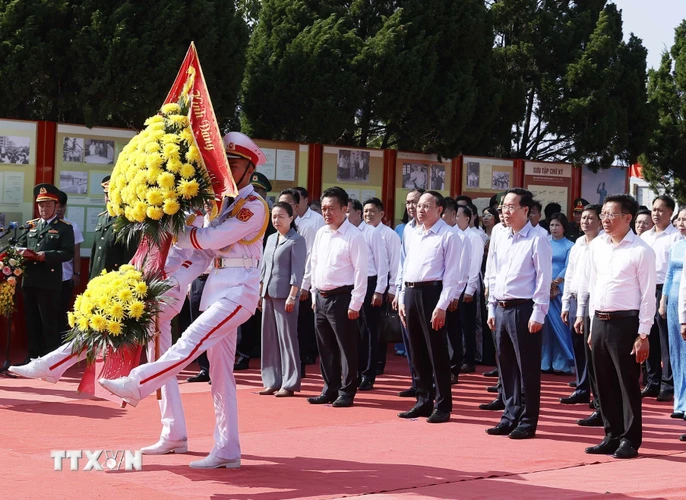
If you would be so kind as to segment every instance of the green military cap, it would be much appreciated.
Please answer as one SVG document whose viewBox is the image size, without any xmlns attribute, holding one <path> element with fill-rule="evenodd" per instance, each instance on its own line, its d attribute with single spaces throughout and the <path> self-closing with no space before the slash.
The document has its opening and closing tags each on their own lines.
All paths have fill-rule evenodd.
<svg viewBox="0 0 686 500">
<path fill-rule="evenodd" d="M 33 192 L 34 197 L 36 202 L 47 201 L 54 201 L 58 203 L 60 190 L 51 184 L 46 183 L 42 183 L 35 186 Z"/>
<path fill-rule="evenodd" d="M 259 172 L 256 172 L 252 174 L 251 180 L 251 184 L 256 187 L 259 187 L 264 189 L 268 192 L 272 191 L 272 186 L 270 182 L 265 175 Z"/>
</svg>

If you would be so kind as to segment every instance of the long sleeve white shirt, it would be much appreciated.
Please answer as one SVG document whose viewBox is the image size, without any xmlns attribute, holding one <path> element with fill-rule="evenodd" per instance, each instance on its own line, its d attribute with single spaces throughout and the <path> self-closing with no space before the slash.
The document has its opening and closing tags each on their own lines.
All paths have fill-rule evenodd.
<svg viewBox="0 0 686 500">
<path fill-rule="evenodd" d="M 458 274 L 458 283 L 455 289 L 455 294 L 451 299 L 459 299 L 461 295 L 465 290 L 468 282 L 472 250 L 471 241 L 468 235 L 456 225 L 451 228 L 459 238 L 461 243 L 461 248 L 458 261 L 452 265 L 457 265 L 459 269 Z"/>
<path fill-rule="evenodd" d="M 569 254 L 567 267 L 564 279 L 564 291 L 562 299 L 562 312 L 568 312 L 570 309 L 570 303 L 572 295 L 579 296 L 579 283 L 583 278 L 584 273 L 588 266 L 588 254 L 589 244 L 586 240 L 585 235 L 577 239 Z M 585 308 L 580 307 L 580 301 L 577 301 L 577 307 L 576 316 L 583 317 L 586 313 Z"/>
<path fill-rule="evenodd" d="M 495 277 L 494 266 L 494 262 L 492 256 L 492 252 L 496 241 L 500 236 L 508 233 L 508 228 L 501 223 L 498 223 L 492 228 L 489 245 L 487 260 L 485 271 L 484 280 L 485 286 L 489 289 L 489 293 L 491 293 L 493 289 L 493 278 Z"/>
<path fill-rule="evenodd" d="M 465 292 L 466 295 L 474 296 L 479 286 L 479 281 L 481 273 L 481 269 L 483 260 L 485 243 L 480 235 L 480 231 L 475 228 L 469 228 L 464 231 L 471 243 L 471 255 L 468 274 L 468 280 Z"/>
<path fill-rule="evenodd" d="M 681 237 L 680 233 L 676 227 L 670 224 L 662 232 L 658 233 L 655 226 L 648 231 L 641 234 L 641 239 L 651 247 L 655 253 L 656 271 L 657 271 L 656 282 L 659 285 L 665 284 L 664 283 L 669 262 L 669 256 L 672 245 Z"/>
<path fill-rule="evenodd" d="M 367 258 L 368 256 L 368 264 L 367 271 L 369 277 L 376 276 L 377 278 L 375 293 L 384 294 L 388 283 L 388 261 L 384 242 L 381 233 L 373 226 L 366 224 L 363 220 L 358 227 L 363 235 L 368 247 Z"/>
<path fill-rule="evenodd" d="M 311 268 L 310 264 L 312 248 L 315 240 L 316 235 L 318 230 L 325 225 L 323 217 L 309 208 L 302 217 L 298 216 L 295 220 L 298 232 L 305 240 L 308 254 L 306 261 L 306 265 L 302 288 L 305 290 L 309 290 L 311 283 Z"/>
<path fill-rule="evenodd" d="M 327 226 L 322 227 L 317 233 L 311 255 L 312 287 L 314 291 L 320 290 L 326 291 L 345 286 L 353 285 L 349 309 L 359 311 L 366 295 L 368 272 L 367 244 L 361 232 L 346 219 L 337 230 L 333 230 Z"/>
<path fill-rule="evenodd" d="M 493 286 L 489 296 L 489 318 L 494 318 L 497 301 L 501 300 L 524 299 L 532 299 L 534 303 L 532 314 L 530 319 L 543 325 L 549 307 L 550 289 L 550 284 L 552 280 L 552 249 L 549 240 L 541 235 L 528 223 L 516 234 L 509 229 L 494 240 L 492 237 L 489 258 L 493 258 L 493 275 L 491 279 Z"/>
<path fill-rule="evenodd" d="M 400 253 L 397 276 L 396 277 L 396 284 L 397 296 L 400 296 L 403 283 L 404 264 L 411 239 L 417 234 L 413 229 L 418 228 L 417 221 L 413 220 L 406 224 L 402 235 Z"/>
<path fill-rule="evenodd" d="M 401 239 L 399 235 L 391 228 L 382 223 L 380 223 L 376 228 L 381 234 L 384 244 L 388 263 L 389 275 L 389 292 L 395 294 L 396 292 L 398 269 L 400 258 Z"/>
<path fill-rule="evenodd" d="M 639 334 L 649 335 L 653 323 L 656 310 L 655 290 L 656 286 L 656 262 L 655 252 L 640 238 L 630 230 L 619 244 L 615 245 L 609 235 L 604 234 L 595 238 L 589 246 L 587 267 L 588 271 L 583 274 L 578 286 L 579 293 L 578 300 L 584 308 L 588 302 L 589 313 L 592 318 L 596 311 L 608 312 L 639 310 Z"/>
<path fill-rule="evenodd" d="M 443 281 L 443 285 L 437 308 L 446 310 L 456 292 L 460 279 L 460 265 L 452 265 L 459 262 L 462 244 L 455 232 L 440 218 L 431 228 L 425 230 L 423 225 L 413 228 L 405 227 L 405 235 L 409 230 L 416 233 L 408 239 L 407 253 L 403 268 L 403 280 L 399 300 L 404 302 L 405 282 Z"/>
</svg>

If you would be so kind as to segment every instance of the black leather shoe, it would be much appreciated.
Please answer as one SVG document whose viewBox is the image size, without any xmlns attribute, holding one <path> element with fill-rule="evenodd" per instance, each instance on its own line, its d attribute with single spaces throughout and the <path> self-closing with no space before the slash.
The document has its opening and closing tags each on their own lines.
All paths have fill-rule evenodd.
<svg viewBox="0 0 686 500">
<path fill-rule="evenodd" d="M 560 398 L 560 403 L 564 404 L 568 404 L 589 403 L 590 401 L 590 397 L 588 393 L 581 393 L 576 391 L 567 397 Z"/>
<path fill-rule="evenodd" d="M 679 440 L 683 442 L 686 442 L 686 434 L 683 434 L 679 436 Z"/>
<path fill-rule="evenodd" d="M 187 382 L 193 383 L 194 382 L 208 382 L 210 381 L 210 377 L 208 372 L 204 370 L 201 370 L 197 375 L 190 377 L 187 378 Z"/>
<path fill-rule="evenodd" d="M 427 423 L 442 423 L 450 421 L 450 413 L 448 412 L 438 410 L 434 410 L 432 414 L 427 418 Z"/>
<path fill-rule="evenodd" d="M 594 427 L 603 427 L 603 421 L 601 415 L 598 411 L 594 411 L 589 417 L 585 419 L 580 419 L 576 421 L 579 426 Z"/>
<path fill-rule="evenodd" d="M 659 402 L 669 402 L 673 400 L 673 393 L 665 391 L 660 391 L 656 399 Z"/>
<path fill-rule="evenodd" d="M 399 397 L 405 397 L 412 398 L 416 397 L 416 392 L 415 388 L 411 388 L 401 391 L 398 394 Z"/>
<path fill-rule="evenodd" d="M 475 372 L 475 368 L 476 369 L 474 364 L 470 364 L 464 363 L 460 368 L 460 373 L 471 373 Z"/>
<path fill-rule="evenodd" d="M 672 414 L 671 412 L 670 418 L 679 419 L 683 419 L 684 417 L 684 413 L 682 412 L 673 412 Z"/>
<path fill-rule="evenodd" d="M 458 376 L 454 374 L 451 374 L 451 381 L 450 379 L 451 385 L 457 385 L 459 381 Z"/>
<path fill-rule="evenodd" d="M 496 386 L 493 386 L 487 387 L 487 392 L 492 393 L 497 393 L 499 392 L 499 388 L 496 384 Z"/>
<path fill-rule="evenodd" d="M 609 441 L 603 441 L 595 446 L 586 448 L 584 453 L 591 454 L 611 455 L 616 452 L 619 446 L 618 442 L 614 440 Z"/>
<path fill-rule="evenodd" d="M 577 383 L 574 381 L 568 383 L 568 386 L 572 388 L 576 388 L 577 387 Z"/>
<path fill-rule="evenodd" d="M 658 387 L 654 387 L 646 386 L 641 392 L 641 396 L 642 398 L 649 397 L 656 397 L 658 396 L 660 392 Z"/>
<path fill-rule="evenodd" d="M 503 401 L 499 398 L 498 398 L 493 401 L 489 403 L 480 404 L 479 409 L 485 410 L 500 411 L 504 410 L 505 406 Z"/>
<path fill-rule="evenodd" d="M 241 356 L 238 361 L 234 364 L 234 371 L 238 371 L 245 370 L 249 369 L 249 362 L 250 358 Z"/>
<path fill-rule="evenodd" d="M 500 423 L 492 428 L 488 428 L 485 432 L 490 435 L 509 435 L 513 431 L 513 427 L 510 425 Z"/>
<path fill-rule="evenodd" d="M 397 413 L 397 417 L 407 419 L 423 417 L 428 417 L 432 415 L 432 407 L 414 407 L 408 411 Z"/>
<path fill-rule="evenodd" d="M 348 396 L 339 396 L 332 404 L 333 407 L 349 407 L 353 406 L 353 398 L 352 398 Z"/>
<path fill-rule="evenodd" d="M 524 439 L 530 439 L 535 437 L 535 430 L 519 427 L 517 427 L 509 433 L 508 437 L 511 439 L 523 440 Z"/>
<path fill-rule="evenodd" d="M 489 371 L 483 373 L 483 376 L 486 377 L 495 378 L 499 377 L 499 372 L 497 367 Z"/>
<path fill-rule="evenodd" d="M 614 458 L 622 459 L 626 459 L 635 458 L 638 454 L 637 450 L 633 447 L 629 441 L 624 438 L 621 443 L 613 455 Z"/>
<path fill-rule="evenodd" d="M 307 402 L 311 404 L 326 404 L 333 403 L 337 399 L 335 396 L 333 397 L 323 394 L 319 396 L 307 398 Z"/>
<path fill-rule="evenodd" d="M 374 386 L 372 382 L 368 380 L 363 380 L 358 389 L 361 391 L 368 391 L 373 390 Z"/>
</svg>

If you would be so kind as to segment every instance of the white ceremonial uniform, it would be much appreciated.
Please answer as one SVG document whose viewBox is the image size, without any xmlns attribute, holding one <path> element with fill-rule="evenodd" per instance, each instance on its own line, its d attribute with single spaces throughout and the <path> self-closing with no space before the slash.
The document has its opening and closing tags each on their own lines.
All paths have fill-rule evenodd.
<svg viewBox="0 0 686 500">
<path fill-rule="evenodd" d="M 253 314 L 257 306 L 259 291 L 259 262 L 262 256 L 262 240 L 269 213 L 265 202 L 255 194 L 251 184 L 239 190 L 239 195 L 230 206 L 224 207 L 217 218 L 212 221 L 209 227 L 189 228 L 179 239 L 177 245 L 179 249 L 195 250 L 190 256 L 193 279 L 202 273 L 211 261 L 215 266 L 208 277 L 199 308 L 204 311 L 184 333 L 177 343 L 163 354 L 158 361 L 134 368 L 129 377 L 138 384 L 140 400 L 173 378 L 201 352 L 206 350 L 210 364 L 210 373 L 216 420 L 212 455 L 221 459 L 232 460 L 240 458 L 235 381 L 233 374 L 237 332 L 237 328 Z M 174 275 L 184 293 L 192 277 L 186 275 L 186 267 L 182 264 Z M 178 280 L 180 273 L 184 275 L 182 280 Z"/>
<path fill-rule="evenodd" d="M 399 235 L 391 228 L 382 223 L 380 223 L 376 228 L 381 234 L 385 247 L 389 271 L 389 291 L 393 294 L 397 293 L 396 292 L 398 268 L 400 259 L 400 254 L 401 240 Z"/>
<path fill-rule="evenodd" d="M 307 256 L 305 272 L 303 279 L 302 289 L 309 290 L 311 285 L 311 265 L 310 263 L 312 251 L 316 235 L 319 229 L 325 225 L 324 219 L 320 214 L 308 208 L 304 215 L 296 217 L 295 221 L 298 232 L 305 240 L 307 249 Z"/>
<path fill-rule="evenodd" d="M 362 234 L 367 244 L 368 249 L 367 256 L 368 263 L 367 270 L 368 277 L 377 276 L 377 283 L 374 292 L 384 295 L 388 282 L 388 275 L 389 271 L 386 250 L 382 235 L 374 226 L 369 225 L 362 221 L 358 227 Z"/>
</svg>

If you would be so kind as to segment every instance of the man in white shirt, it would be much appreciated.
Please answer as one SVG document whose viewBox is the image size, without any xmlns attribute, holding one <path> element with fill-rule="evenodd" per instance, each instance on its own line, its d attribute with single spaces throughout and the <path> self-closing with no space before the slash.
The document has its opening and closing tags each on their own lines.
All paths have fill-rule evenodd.
<svg viewBox="0 0 686 500">
<path fill-rule="evenodd" d="M 588 277 L 582 278 L 579 287 L 581 294 L 579 301 L 582 308 L 588 303 L 592 319 L 589 342 L 592 352 L 592 363 L 596 374 L 600 407 L 606 436 L 600 444 L 585 449 L 588 454 L 612 454 L 616 458 L 634 458 L 642 442 L 642 420 L 640 382 L 640 364 L 647 359 L 650 347 L 647 337 L 650 333 L 656 310 L 655 294 L 656 276 L 655 254 L 649 245 L 631 231 L 630 224 L 638 209 L 636 201 L 630 195 L 614 195 L 606 197 L 601 216 L 605 233 L 594 240 L 588 250 Z"/>
<path fill-rule="evenodd" d="M 577 299 L 579 295 L 579 282 L 587 271 L 588 265 L 588 250 L 591 243 L 599 234 L 601 230 L 601 223 L 600 219 L 601 207 L 597 205 L 586 205 L 583 209 L 579 225 L 584 235 L 578 238 L 569 253 L 562 303 L 561 317 L 565 324 L 573 326 L 572 339 L 576 372 L 576 389 L 569 397 L 561 398 L 560 402 L 564 404 L 589 403 L 591 392 L 594 396 L 593 405 L 595 411 L 590 417 L 576 421 L 580 426 L 602 426 L 602 419 L 599 409 L 596 380 L 591 361 L 591 353 L 588 344 L 589 317 L 585 308 L 581 308 Z"/>
<path fill-rule="evenodd" d="M 497 356 L 502 386 L 502 392 L 505 408 L 500 424 L 485 431 L 492 435 L 508 435 L 512 439 L 527 439 L 535 437 L 540 410 L 540 372 L 542 341 L 541 330 L 548 310 L 552 277 L 552 249 L 549 241 L 536 233 L 528 220 L 528 214 L 533 202 L 532 193 L 519 187 L 507 191 L 502 207 L 502 217 L 509 227 L 507 232 L 498 236 L 491 244 L 489 259 L 493 259 L 488 321 L 489 327 L 495 331 Z"/>
<path fill-rule="evenodd" d="M 348 221 L 361 231 L 367 244 L 368 272 L 366 295 L 360 317 L 358 321 L 361 333 L 358 358 L 359 390 L 364 391 L 372 390 L 375 380 L 378 360 L 379 334 L 383 297 L 386 291 L 388 282 L 388 262 L 385 247 L 381 233 L 373 226 L 368 225 L 362 221 L 362 214 L 363 206 L 359 200 L 350 200 L 348 204 Z"/>
<path fill-rule="evenodd" d="M 334 407 L 351 407 L 357 388 L 359 330 L 358 320 L 367 290 L 367 245 L 361 232 L 347 220 L 348 195 L 341 187 L 333 187 L 325 190 L 322 196 L 322 210 L 326 225 L 317 232 L 311 255 L 312 290 L 314 298 L 315 324 L 324 387 L 320 396 L 308 398 L 310 404 L 322 404 L 333 403 Z"/>
<path fill-rule="evenodd" d="M 317 231 L 325 225 L 323 217 L 308 207 L 309 193 L 305 188 L 299 187 L 287 191 L 294 197 L 296 217 L 295 221 L 299 234 L 305 239 L 307 250 L 306 268 L 300 295 L 300 306 L 298 314 L 298 337 L 301 360 L 303 367 L 307 364 L 314 364 L 318 355 L 317 344 L 314 327 L 314 315 L 312 309 L 313 302 L 309 293 L 311 279 L 310 266 L 310 261 L 312 249 Z"/>
<path fill-rule="evenodd" d="M 428 191 L 421 196 L 417 208 L 419 227 L 408 230 L 416 233 L 410 238 L 403 270 L 403 278 L 399 300 L 399 314 L 407 329 L 410 348 L 416 372 L 416 404 L 411 410 L 397 414 L 402 418 L 415 418 L 427 415 L 429 423 L 440 423 L 449 421 L 452 408 L 450 376 L 450 362 L 448 354 L 445 323 L 447 310 L 452 299 L 456 298 L 465 284 L 461 279 L 461 255 L 462 247 L 460 239 L 440 217 L 446 203 L 442 195 L 435 191 Z"/>
<path fill-rule="evenodd" d="M 400 247 L 401 243 L 399 235 L 392 229 L 383 223 L 384 211 L 383 203 L 377 198 L 371 198 L 364 203 L 363 212 L 364 220 L 367 225 L 374 227 L 381 235 L 386 253 L 385 254 L 388 265 L 389 272 L 388 279 L 388 286 L 386 290 L 386 295 L 383 307 L 390 307 L 396 292 L 396 284 L 400 254 Z M 379 345 L 377 369 L 377 374 L 383 373 L 385 368 L 387 344 L 381 341 Z"/>
<path fill-rule="evenodd" d="M 60 190 L 59 200 L 57 206 L 56 214 L 57 218 L 64 220 L 71 226 L 74 232 L 74 255 L 73 259 L 62 263 L 62 286 L 61 303 L 60 334 L 62 335 L 70 329 L 67 320 L 67 314 L 71 307 L 74 289 L 80 285 L 81 279 L 81 267 L 80 244 L 85 241 L 78 225 L 64 218 L 67 209 L 68 195 Z"/>
<path fill-rule="evenodd" d="M 529 216 L 529 221 L 536 232 L 545 237 L 549 236 L 548 231 L 539 224 L 541 216 L 542 208 L 542 204 L 538 200 L 534 200 L 533 204 L 534 203 Z"/>
<path fill-rule="evenodd" d="M 672 245 L 680 237 L 680 233 L 670 221 L 675 208 L 675 201 L 667 195 L 660 195 L 653 200 L 652 211 L 653 228 L 641 234 L 641 239 L 651 247 L 655 253 L 657 277 L 656 288 L 656 301 L 658 309 L 662 296 L 662 289 L 666 276 L 669 260 L 669 256 Z M 650 345 L 650 354 L 646 364 L 648 377 L 646 385 L 642 392 L 642 397 L 657 397 L 657 401 L 672 401 L 674 391 L 669 352 L 669 338 L 666 317 L 665 319 L 657 311 L 649 339 Z"/>
<path fill-rule="evenodd" d="M 397 276 L 396 281 L 396 293 L 392 303 L 394 309 L 398 311 L 399 305 L 399 299 L 403 278 L 403 269 L 409 243 L 416 232 L 411 230 L 417 228 L 418 224 L 417 217 L 417 205 L 422 194 L 425 192 L 424 189 L 413 189 L 408 192 L 406 196 L 406 208 L 408 213 L 409 221 L 404 229 L 401 241 L 401 245 Z M 416 374 L 409 346 L 408 333 L 405 325 L 401 325 L 402 336 L 411 376 L 412 386 L 398 393 L 398 397 L 416 397 L 415 384 Z"/>
</svg>

